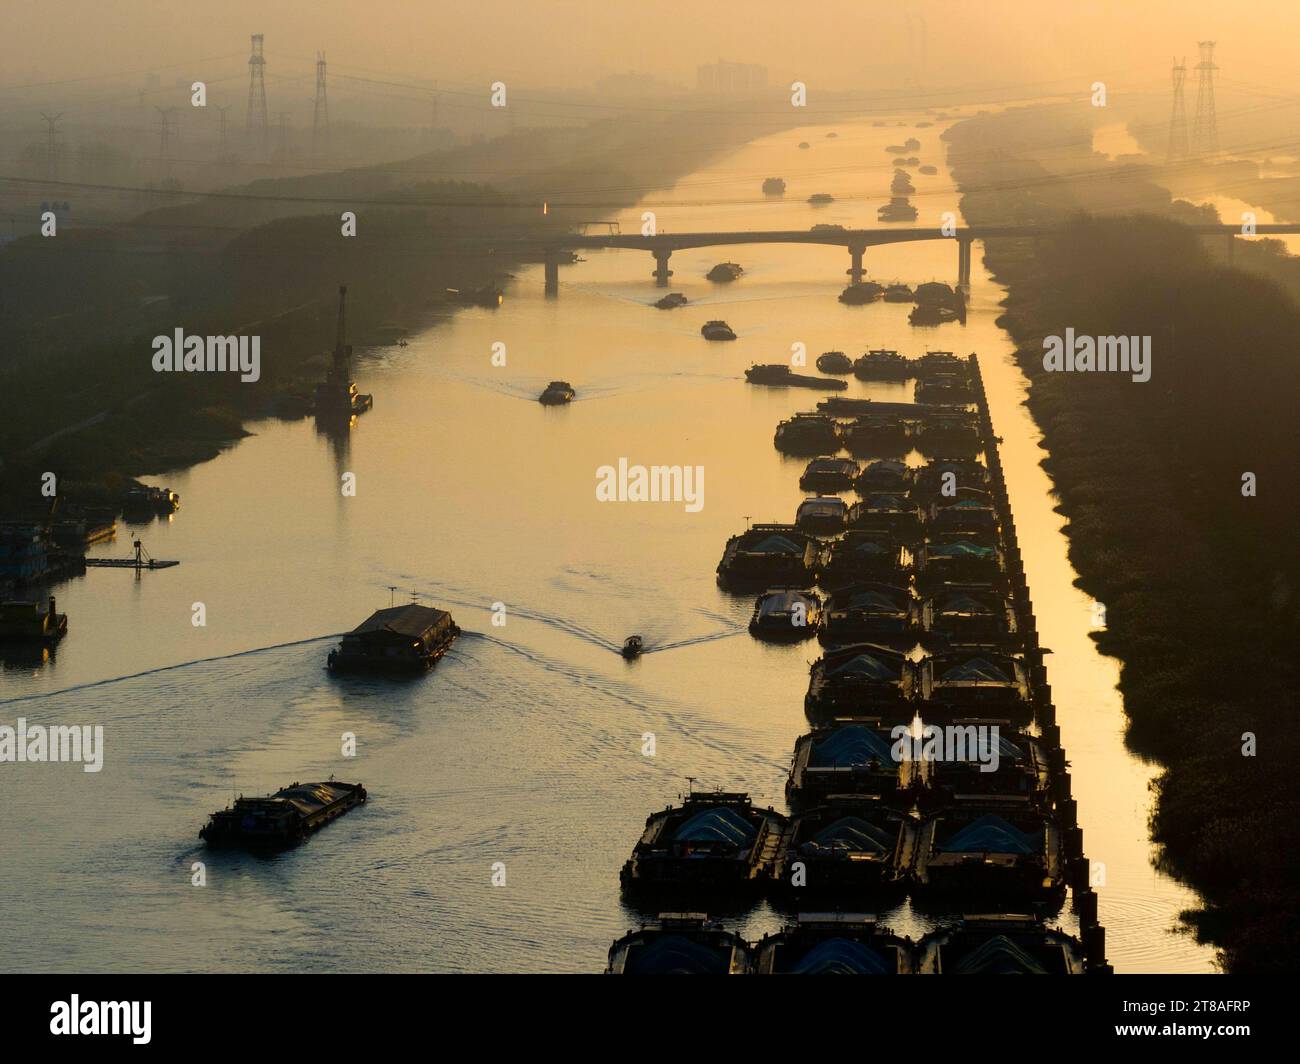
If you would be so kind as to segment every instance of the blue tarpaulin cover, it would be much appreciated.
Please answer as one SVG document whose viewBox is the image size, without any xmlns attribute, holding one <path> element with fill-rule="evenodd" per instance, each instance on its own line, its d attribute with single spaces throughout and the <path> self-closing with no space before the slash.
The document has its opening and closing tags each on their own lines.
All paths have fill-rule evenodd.
<svg viewBox="0 0 1300 1064">
<path fill-rule="evenodd" d="M 624 970 L 629 974 L 728 974 L 728 954 L 722 951 L 679 935 L 662 935 L 647 945 L 631 951 Z"/>
<path fill-rule="evenodd" d="M 829 670 L 828 675 L 855 677 L 885 681 L 897 680 L 899 676 L 898 671 L 885 662 L 869 654 L 863 653 L 854 656 L 847 661 Z"/>
<path fill-rule="evenodd" d="M 816 834 L 803 848 L 810 846 L 816 850 L 838 850 L 882 854 L 893 850 L 896 834 L 856 816 L 846 816 L 835 821 Z"/>
<path fill-rule="evenodd" d="M 994 554 L 993 548 L 964 541 L 949 544 L 937 544 L 930 546 L 929 551 L 932 556 L 943 557 L 988 557 Z"/>
<path fill-rule="evenodd" d="M 945 843 L 936 844 L 936 848 L 945 852 L 1031 854 L 1042 851 L 1043 841 L 1040 834 L 1022 832 L 1002 818 L 994 814 L 988 814 L 973 821 L 955 833 Z"/>
<path fill-rule="evenodd" d="M 979 681 L 1005 683 L 1010 682 L 1010 678 L 1000 669 L 984 658 L 973 658 L 951 668 L 942 674 L 942 681 Z"/>
<path fill-rule="evenodd" d="M 849 725 L 839 729 L 819 743 L 814 743 L 809 760 L 810 767 L 831 767 L 865 765 L 874 760 L 885 765 L 893 764 L 891 744 L 881 736 L 861 725 Z"/>
<path fill-rule="evenodd" d="M 765 537 L 757 543 L 747 548 L 750 552 L 761 553 L 779 553 L 800 555 L 804 554 L 804 548 L 786 537 L 778 535 L 771 535 Z"/>
<path fill-rule="evenodd" d="M 842 938 L 831 938 L 820 943 L 808 952 L 790 970 L 791 974 L 890 974 L 894 967 L 881 955 L 863 944 Z"/>
<path fill-rule="evenodd" d="M 700 811 L 689 818 L 673 834 L 674 841 L 729 842 L 741 847 L 751 844 L 757 835 L 757 828 L 734 810 L 723 806 Z"/>
<path fill-rule="evenodd" d="M 999 935 L 990 938 L 963 957 L 952 969 L 952 974 L 1048 974 L 1046 969 L 1027 952 L 1005 936 Z"/>
</svg>

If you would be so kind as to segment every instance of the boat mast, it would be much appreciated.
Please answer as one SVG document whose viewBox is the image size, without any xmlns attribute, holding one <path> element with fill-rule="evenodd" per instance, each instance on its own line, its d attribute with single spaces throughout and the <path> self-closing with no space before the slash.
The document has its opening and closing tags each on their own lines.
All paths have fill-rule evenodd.
<svg viewBox="0 0 1300 1064">
<path fill-rule="evenodd" d="M 337 322 L 336 343 L 334 354 L 334 361 L 336 368 L 345 369 L 351 369 L 348 365 L 350 350 L 345 343 L 346 328 L 345 321 L 345 305 L 347 289 L 347 285 L 339 285 L 339 305 Z"/>
</svg>

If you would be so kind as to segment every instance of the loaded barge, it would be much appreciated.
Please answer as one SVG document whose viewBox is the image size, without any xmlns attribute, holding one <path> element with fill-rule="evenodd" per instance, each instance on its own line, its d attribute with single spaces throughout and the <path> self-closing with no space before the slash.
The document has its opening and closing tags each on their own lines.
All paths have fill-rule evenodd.
<svg viewBox="0 0 1300 1064">
<path fill-rule="evenodd" d="M 359 783 L 345 783 L 331 780 L 317 783 L 294 783 L 269 796 L 248 798 L 240 795 L 231 807 L 211 814 L 208 824 L 198 833 L 210 846 L 281 847 L 291 846 L 366 800 L 366 789 Z"/>
<path fill-rule="evenodd" d="M 460 634 L 460 630 L 448 612 L 412 603 L 404 606 L 378 610 L 342 638 L 340 645 L 327 656 L 327 667 L 333 673 L 360 671 L 417 673 L 427 670 L 441 658 Z"/>
<path fill-rule="evenodd" d="M 819 456 L 805 468 L 806 490 L 843 491 L 848 477 L 864 499 L 848 511 L 847 529 L 808 510 L 803 520 L 814 527 L 760 526 L 730 540 L 718 573 L 722 586 L 758 581 L 772 592 L 754 619 L 780 621 L 797 596 L 821 599 L 824 655 L 811 666 L 805 708 L 813 730 L 797 740 L 785 792 L 792 816 L 756 810 L 743 795 L 691 796 L 691 809 L 655 814 L 624 873 L 624 885 L 671 883 L 696 910 L 711 901 L 731 912 L 761 893 L 786 906 L 814 897 L 843 914 L 807 918 L 749 948 L 752 971 L 1072 974 L 1111 972 L 1063 747 L 978 362 L 937 351 L 909 361 L 889 351 L 855 366 L 858 376 L 916 378 L 915 404 L 832 397 L 778 427 L 777 450 Z M 898 939 L 884 964 L 863 962 L 862 937 L 872 935 L 873 918 L 852 916 L 864 895 L 895 901 L 903 891 L 912 894 L 917 912 L 939 915 L 938 926 L 918 943 Z M 1078 937 L 1043 923 L 1041 916 L 1062 906 L 1070 890 Z M 730 816 L 702 825 L 692 814 L 730 803 Z M 914 448 L 930 461 L 917 469 L 891 460 Z M 693 853 L 687 825 L 710 834 L 702 854 Z M 845 445 L 868 461 L 863 469 L 835 455 Z M 944 285 L 922 285 L 916 295 L 923 305 Z M 772 846 L 754 845 L 761 831 Z"/>
</svg>

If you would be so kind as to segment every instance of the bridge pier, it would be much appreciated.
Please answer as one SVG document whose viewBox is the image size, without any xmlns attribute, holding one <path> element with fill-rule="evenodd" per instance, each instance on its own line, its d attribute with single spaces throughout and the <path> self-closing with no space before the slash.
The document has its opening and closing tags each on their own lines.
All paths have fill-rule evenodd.
<svg viewBox="0 0 1300 1064">
<path fill-rule="evenodd" d="M 544 254 L 544 293 L 547 298 L 554 298 L 558 296 L 558 251 L 549 248 Z"/>
<path fill-rule="evenodd" d="M 850 245 L 849 249 L 851 257 L 851 266 L 849 272 L 851 284 L 859 284 L 863 279 L 864 274 L 863 263 L 863 258 L 865 250 L 865 245 Z"/>
<path fill-rule="evenodd" d="M 971 239 L 958 237 L 958 286 L 963 294 L 968 294 L 970 289 L 971 243 Z"/>
<path fill-rule="evenodd" d="M 668 266 L 671 250 L 653 250 L 656 265 L 653 276 L 658 287 L 667 287 L 672 273 Z"/>
</svg>

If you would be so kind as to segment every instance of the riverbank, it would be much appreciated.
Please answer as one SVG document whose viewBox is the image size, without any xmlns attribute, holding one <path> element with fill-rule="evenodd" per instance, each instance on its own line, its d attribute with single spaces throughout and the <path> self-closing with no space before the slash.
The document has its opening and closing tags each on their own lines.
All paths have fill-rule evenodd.
<svg viewBox="0 0 1300 1064">
<path fill-rule="evenodd" d="M 483 233 L 529 235 L 567 228 L 668 184 L 719 154 L 792 119 L 712 114 L 640 122 L 602 121 L 580 129 L 535 130 L 379 167 L 261 182 L 148 212 L 119 230 L 70 230 L 55 240 L 20 239 L 0 252 L 0 291 L 4 306 L 0 391 L 40 398 L 7 410 L 0 433 L 0 508 L 9 513 L 42 511 L 49 501 L 39 494 L 42 472 L 56 472 L 61 495 L 78 504 L 115 503 L 134 477 L 178 470 L 209 459 L 243 435 L 247 420 L 271 415 L 285 396 L 309 391 L 323 375 L 334 340 L 337 284 L 349 283 L 349 339 L 358 347 L 357 374 L 362 380 L 382 325 L 394 324 L 409 335 L 456 311 L 443 290 L 496 285 L 506 289 L 518 262 L 505 255 L 450 246 Z M 246 384 L 232 374 L 156 374 L 151 367 L 152 338 L 180 328 L 190 335 L 259 334 L 262 354 L 262 379 Z M 342 236 L 340 216 L 345 209 L 357 214 L 356 237 Z M 490 179 L 473 183 L 432 179 L 438 174 L 466 172 Z M 564 202 L 543 214 L 543 200 Z"/>
<path fill-rule="evenodd" d="M 1292 536 L 1298 504 L 1287 488 L 1300 451 L 1293 407 L 1300 377 L 1292 352 L 1300 311 L 1279 284 L 1226 266 L 1178 223 L 1196 210 L 1173 201 L 1142 169 L 1104 164 L 1086 151 L 1061 159 L 1061 115 L 1029 111 L 974 118 L 949 131 L 950 163 L 963 194 L 962 210 L 970 225 L 1065 223 L 1061 236 L 1040 241 L 988 241 L 984 263 L 1009 290 L 1003 323 L 1018 344 L 1018 361 L 1031 382 L 1029 404 L 1051 457 L 1044 462 L 1057 487 L 1081 587 L 1105 607 L 1106 630 L 1098 635 L 1099 648 L 1119 659 L 1130 747 L 1166 767 L 1157 784 L 1151 829 L 1162 867 L 1199 890 L 1206 903 L 1183 918 L 1200 940 L 1213 943 L 1228 971 L 1289 971 L 1300 934 L 1296 864 L 1299 804 L 1289 778 L 1298 747 L 1293 715 L 1300 556 Z M 1044 372 L 1043 339 L 1071 328 L 1079 335 L 1150 336 L 1154 347 L 1152 381 L 1134 384 L 1128 375 Z M 1284 278 L 1298 265 L 1257 244 L 1242 251 Z M 1248 472 L 1259 486 L 1256 495 L 1242 491 Z"/>
</svg>

